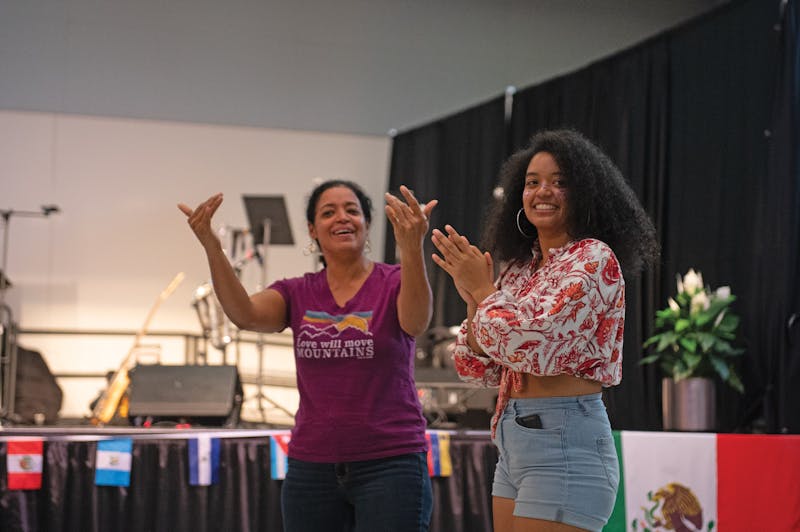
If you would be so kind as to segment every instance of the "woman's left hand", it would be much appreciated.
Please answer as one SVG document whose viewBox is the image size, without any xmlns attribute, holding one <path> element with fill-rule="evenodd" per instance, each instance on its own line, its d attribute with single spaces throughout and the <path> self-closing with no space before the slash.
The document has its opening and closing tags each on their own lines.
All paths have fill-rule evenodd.
<svg viewBox="0 0 800 532">
<path fill-rule="evenodd" d="M 475 246 L 470 244 L 467 238 L 459 234 L 451 225 L 446 225 L 447 236 L 437 229 L 433 230 L 432 240 L 442 257 L 435 254 L 432 257 L 434 262 L 448 273 L 452 278 L 461 296 L 468 304 L 472 303 L 476 304 L 480 302 L 496 290 L 493 281 L 493 262 L 491 256 L 488 252 L 482 252 Z M 469 298 L 463 297 L 468 294 Z"/>
<path fill-rule="evenodd" d="M 429 219 L 431 211 L 438 204 L 438 200 L 430 200 L 424 206 L 420 204 L 411 191 L 404 185 L 400 185 L 400 191 L 406 202 L 387 192 L 385 196 L 386 201 L 385 212 L 393 228 L 395 240 L 400 250 L 421 250 L 424 237 L 429 228 Z"/>
</svg>

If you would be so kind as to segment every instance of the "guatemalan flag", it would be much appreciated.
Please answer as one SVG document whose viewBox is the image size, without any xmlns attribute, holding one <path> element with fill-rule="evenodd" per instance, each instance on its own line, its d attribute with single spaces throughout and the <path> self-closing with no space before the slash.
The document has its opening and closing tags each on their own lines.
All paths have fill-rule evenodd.
<svg viewBox="0 0 800 532">
<path fill-rule="evenodd" d="M 285 478 L 288 467 L 288 446 L 291 436 L 291 432 L 274 433 L 270 438 L 270 452 L 271 460 L 270 464 L 271 478 L 275 480 L 280 480 Z"/>
<path fill-rule="evenodd" d="M 209 486 L 218 482 L 218 478 L 220 459 L 220 439 L 210 437 L 206 435 L 201 435 L 196 438 L 192 438 L 188 440 L 189 483 L 195 486 Z"/>
<path fill-rule="evenodd" d="M 41 488 L 42 478 L 43 450 L 43 439 L 32 439 L 30 440 L 12 440 L 7 442 L 7 477 L 9 490 L 37 490 Z"/>
<path fill-rule="evenodd" d="M 130 485 L 130 481 L 132 457 L 132 438 L 117 438 L 99 441 L 97 446 L 95 484 L 109 486 L 122 486 L 126 487 Z"/>
</svg>

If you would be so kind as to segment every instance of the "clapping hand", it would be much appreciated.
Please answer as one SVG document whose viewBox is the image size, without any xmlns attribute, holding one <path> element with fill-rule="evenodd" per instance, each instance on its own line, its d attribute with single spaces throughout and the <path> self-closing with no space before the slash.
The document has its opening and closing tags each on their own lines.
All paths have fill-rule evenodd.
<svg viewBox="0 0 800 532">
<path fill-rule="evenodd" d="M 446 235 L 437 229 L 433 229 L 432 240 L 441 255 L 433 254 L 432 258 L 435 264 L 442 268 L 452 277 L 459 294 L 469 307 L 474 307 L 487 296 L 496 291 L 492 281 L 494 276 L 492 256 L 487 252 L 482 252 L 475 246 L 470 244 L 467 238 L 459 234 L 451 225 L 445 225 Z"/>
</svg>

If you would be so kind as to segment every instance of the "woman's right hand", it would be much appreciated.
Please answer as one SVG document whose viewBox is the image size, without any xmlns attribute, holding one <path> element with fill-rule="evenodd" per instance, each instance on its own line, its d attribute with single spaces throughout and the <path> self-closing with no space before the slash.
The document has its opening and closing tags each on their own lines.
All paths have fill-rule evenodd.
<svg viewBox="0 0 800 532">
<path fill-rule="evenodd" d="M 223 193 L 217 193 L 209 198 L 194 209 L 183 203 L 179 203 L 178 207 L 187 217 L 188 223 L 203 247 L 207 250 L 217 249 L 221 248 L 221 243 L 218 237 L 211 227 L 211 219 L 223 201 Z"/>
</svg>

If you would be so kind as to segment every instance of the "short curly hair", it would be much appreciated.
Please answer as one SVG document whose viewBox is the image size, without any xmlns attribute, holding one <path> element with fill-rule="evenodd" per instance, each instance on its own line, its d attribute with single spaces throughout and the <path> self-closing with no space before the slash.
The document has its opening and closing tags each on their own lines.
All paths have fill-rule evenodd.
<svg viewBox="0 0 800 532">
<path fill-rule="evenodd" d="M 635 194 L 618 169 L 604 152 L 580 133 L 569 129 L 540 131 L 533 136 L 528 147 L 517 151 L 504 163 L 499 176 L 503 194 L 490 211 L 481 242 L 482 247 L 489 250 L 500 261 L 531 260 L 533 243 L 537 237 L 537 230 L 524 216 L 520 217 L 521 227 L 528 236 L 523 236 L 517 226 L 517 215 L 521 206 L 527 168 L 533 156 L 540 152 L 547 152 L 554 158 L 566 180 L 567 199 L 569 207 L 567 215 L 567 230 L 572 239 L 593 238 L 603 241 L 612 248 L 626 274 L 633 274 L 658 260 L 659 249 L 653 224 Z"/>
</svg>

